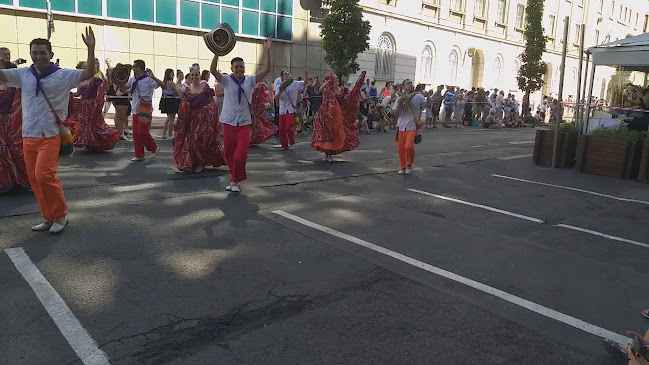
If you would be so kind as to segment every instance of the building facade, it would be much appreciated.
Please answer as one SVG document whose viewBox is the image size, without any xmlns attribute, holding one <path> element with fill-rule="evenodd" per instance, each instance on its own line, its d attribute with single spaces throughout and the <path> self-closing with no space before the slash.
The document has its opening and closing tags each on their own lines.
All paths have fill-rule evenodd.
<svg viewBox="0 0 649 365">
<path fill-rule="evenodd" d="M 370 71 L 370 76 L 380 81 L 400 82 L 407 78 L 432 86 L 440 84 L 458 86 L 464 88 L 476 87 L 495 88 L 522 95 L 517 86 L 516 76 L 521 63 L 520 54 L 524 51 L 523 32 L 525 25 L 526 0 L 361 0 L 366 18 L 372 24 L 371 49 L 361 56 L 361 67 Z M 534 96 L 540 100 L 541 94 L 558 96 L 564 18 L 569 17 L 568 49 L 564 82 L 564 97 L 576 94 L 578 75 L 578 46 L 581 32 L 585 31 L 585 48 L 607 42 L 646 32 L 649 15 L 649 0 L 545 0 L 543 23 L 548 40 L 546 52 L 542 58 L 548 65 L 544 88 Z M 598 67 L 593 95 L 604 99 L 610 77 L 615 70 L 609 67 Z M 645 80 L 634 80 L 641 85 Z"/>
<path fill-rule="evenodd" d="M 221 22 L 230 24 L 239 37 L 232 53 L 220 59 L 220 70 L 229 70 L 229 60 L 236 55 L 246 59 L 249 74 L 256 72 L 263 62 L 262 41 L 267 35 L 276 39 L 273 55 L 273 75 L 286 68 L 299 77 L 307 66 L 313 76 L 322 76 L 331 71 L 324 61 L 319 25 L 323 15 L 321 0 L 51 0 L 55 29 L 51 39 L 56 59 L 65 67 L 72 67 L 85 57 L 85 47 L 80 35 L 86 25 L 92 25 L 98 40 L 96 54 L 100 60 L 110 58 L 113 64 L 142 59 L 160 77 L 166 68 L 186 70 L 196 61 L 205 69 L 209 66 L 212 57 L 201 36 Z M 431 86 L 439 84 L 473 87 L 497 88 L 517 94 L 516 76 L 522 51 L 526 0 L 359 0 L 366 18 L 372 25 L 369 50 L 359 55 L 360 67 L 381 86 L 387 81 L 399 82 L 407 78 Z M 585 31 L 585 47 L 646 32 L 649 15 L 649 0 L 546 0 L 543 18 L 545 33 L 549 37 L 544 58 L 548 65 L 545 87 L 536 94 L 557 95 L 558 91 L 564 17 L 570 18 L 564 95 L 575 95 L 577 86 L 578 48 L 579 33 Z M 8 47 L 14 57 L 30 58 L 28 45 L 32 38 L 46 37 L 45 0 L 0 0 L 0 46 Z M 596 75 L 594 95 L 604 97 L 613 68 L 600 67 Z"/>
</svg>

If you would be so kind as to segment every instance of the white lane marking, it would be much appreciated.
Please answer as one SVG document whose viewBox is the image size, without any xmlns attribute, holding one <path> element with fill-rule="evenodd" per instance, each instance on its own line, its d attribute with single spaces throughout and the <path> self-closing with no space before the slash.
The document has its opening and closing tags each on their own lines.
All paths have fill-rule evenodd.
<svg viewBox="0 0 649 365">
<path fill-rule="evenodd" d="M 468 146 L 468 148 L 476 148 L 483 147 L 486 145 L 475 145 L 471 146 Z"/>
<path fill-rule="evenodd" d="M 430 196 L 437 198 L 454 202 L 467 205 L 474 207 L 483 209 L 511 216 L 522 219 L 541 224 L 545 223 L 543 220 L 519 214 L 487 206 L 457 199 L 435 194 L 415 189 L 405 189 L 412 192 L 413 192 Z"/>
<path fill-rule="evenodd" d="M 583 228 L 565 224 L 558 224 L 554 226 L 556 226 L 574 230 L 594 235 L 602 237 L 609 239 L 618 241 L 632 244 L 647 248 L 649 248 L 649 244 L 644 243 L 623 238 L 615 236 L 610 235 L 603 233 Z"/>
<path fill-rule="evenodd" d="M 524 158 L 528 158 L 533 156 L 533 154 L 521 154 L 519 155 L 515 155 L 498 158 L 500 160 L 511 160 Z"/>
<path fill-rule="evenodd" d="M 648 204 L 649 206 L 649 201 L 645 201 L 633 199 L 624 198 L 595 192 L 577 188 L 546 183 L 529 180 L 496 174 L 492 174 L 493 177 L 501 178 L 506 179 L 517 181 L 530 183 L 540 185 L 553 187 L 575 191 L 608 198 L 617 200 L 621 201 L 638 203 L 643 204 Z"/>
<path fill-rule="evenodd" d="M 525 144 L 533 143 L 536 141 L 515 141 L 513 142 L 508 142 L 506 143 L 514 145 Z"/>
<path fill-rule="evenodd" d="M 81 361 L 87 365 L 110 365 L 106 355 L 98 346 L 74 315 L 63 300 L 35 266 L 21 247 L 5 249 L 5 251 L 17 269 L 30 286 L 46 310 Z"/>
<path fill-rule="evenodd" d="M 316 164 L 312 161 L 304 160 L 297 160 L 297 162 L 309 164 Z"/>
<path fill-rule="evenodd" d="M 626 344 L 630 341 L 628 337 L 619 334 L 541 305 L 468 278 L 431 265 L 399 253 L 363 240 L 358 238 L 315 223 L 281 210 L 274 210 L 273 213 L 309 227 L 356 244 L 391 257 L 405 263 L 445 278 L 468 286 L 539 314 L 564 323 L 568 325 L 599 337 L 605 338 L 616 342 Z"/>
</svg>

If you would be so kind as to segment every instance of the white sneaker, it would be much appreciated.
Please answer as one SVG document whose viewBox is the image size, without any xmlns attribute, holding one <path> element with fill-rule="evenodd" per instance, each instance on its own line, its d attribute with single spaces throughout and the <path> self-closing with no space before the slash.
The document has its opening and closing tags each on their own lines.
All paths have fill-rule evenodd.
<svg viewBox="0 0 649 365">
<path fill-rule="evenodd" d="M 43 231 L 48 230 L 53 226 L 53 222 L 45 221 L 33 227 L 32 226 L 32 231 Z"/>
<path fill-rule="evenodd" d="M 408 175 L 413 171 L 413 167 L 412 166 L 408 166 L 405 170 L 405 174 Z"/>
<path fill-rule="evenodd" d="M 294 148 L 294 145 L 290 145 L 289 148 L 289 150 L 294 150 L 295 146 Z"/>
<path fill-rule="evenodd" d="M 195 167 L 194 170 L 195 173 L 199 173 L 203 171 L 204 170 L 204 166 L 203 165 L 199 165 Z"/>
<path fill-rule="evenodd" d="M 131 159 L 131 161 L 136 162 L 144 161 L 146 159 L 142 157 L 139 157 L 141 158 L 135 157 Z"/>
<path fill-rule="evenodd" d="M 232 189 L 232 185 L 230 184 L 231 185 L 227 185 L 225 188 L 226 191 L 231 191 Z"/>
<path fill-rule="evenodd" d="M 241 190 L 238 184 L 235 184 L 231 185 L 231 192 L 235 192 L 237 193 L 241 192 Z"/>
<path fill-rule="evenodd" d="M 168 139 L 167 138 L 167 136 L 165 135 L 161 135 L 159 138 L 159 139 L 164 140 Z"/>
<path fill-rule="evenodd" d="M 398 174 L 405 174 L 406 172 L 406 170 L 404 169 L 400 169 L 399 171 L 398 169 Z"/>
<path fill-rule="evenodd" d="M 55 223 L 54 222 L 49 231 L 52 234 L 57 234 L 63 231 L 63 229 L 67 226 L 68 222 L 68 220 L 66 219 L 63 224 Z"/>
<path fill-rule="evenodd" d="M 160 151 L 160 147 L 158 146 L 156 149 L 156 151 L 152 152 L 152 156 L 150 158 L 151 160 L 156 158 L 158 155 Z"/>
</svg>

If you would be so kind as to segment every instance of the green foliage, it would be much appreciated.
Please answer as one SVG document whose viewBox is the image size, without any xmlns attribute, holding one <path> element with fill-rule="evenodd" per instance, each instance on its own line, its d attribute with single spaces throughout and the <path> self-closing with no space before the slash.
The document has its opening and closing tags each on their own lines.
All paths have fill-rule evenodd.
<svg viewBox="0 0 649 365">
<path fill-rule="evenodd" d="M 546 63 L 542 61 L 542 56 L 546 49 L 547 38 L 544 34 L 544 29 L 542 24 L 544 4 L 544 0 L 528 0 L 526 10 L 525 8 L 526 24 L 524 32 L 525 48 L 524 52 L 520 56 L 522 63 L 518 73 L 517 79 L 518 85 L 521 90 L 525 91 L 528 99 L 530 93 L 540 90 L 543 85 L 543 77 L 546 71 Z"/>
<path fill-rule="evenodd" d="M 560 132 L 575 132 L 577 131 L 577 127 L 575 123 L 561 123 L 560 126 Z"/>
<path fill-rule="evenodd" d="M 325 61 L 339 78 L 347 76 L 360 70 L 360 66 L 356 61 L 359 53 L 363 52 L 369 48 L 369 35 L 371 27 L 370 22 L 363 20 L 362 8 L 358 4 L 359 0 L 329 0 L 328 3 L 331 7 L 329 14 L 327 15 L 320 26 L 322 41 L 322 47 L 326 53 L 325 57 Z"/>
<path fill-rule="evenodd" d="M 528 124 L 533 125 L 537 123 L 536 119 L 532 116 L 528 115 L 523 118 L 523 122 L 526 124 Z"/>
<path fill-rule="evenodd" d="M 629 141 L 640 141 L 642 137 L 641 133 L 637 131 L 626 129 L 628 128 L 620 126 L 618 127 L 604 127 L 593 130 L 590 134 L 590 136 L 594 136 L 619 139 Z"/>
</svg>

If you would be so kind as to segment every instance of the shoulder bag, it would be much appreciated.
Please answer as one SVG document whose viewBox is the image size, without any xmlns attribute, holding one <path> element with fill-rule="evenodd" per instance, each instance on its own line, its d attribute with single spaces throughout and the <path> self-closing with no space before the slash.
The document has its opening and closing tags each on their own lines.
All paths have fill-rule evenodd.
<svg viewBox="0 0 649 365">
<path fill-rule="evenodd" d="M 41 92 L 49 107 L 55 117 L 57 125 L 58 125 L 60 134 L 60 143 L 59 158 L 68 159 L 72 157 L 74 150 L 74 138 L 69 128 L 64 121 L 61 120 L 55 111 L 51 103 L 44 90 L 41 88 Z"/>
</svg>

